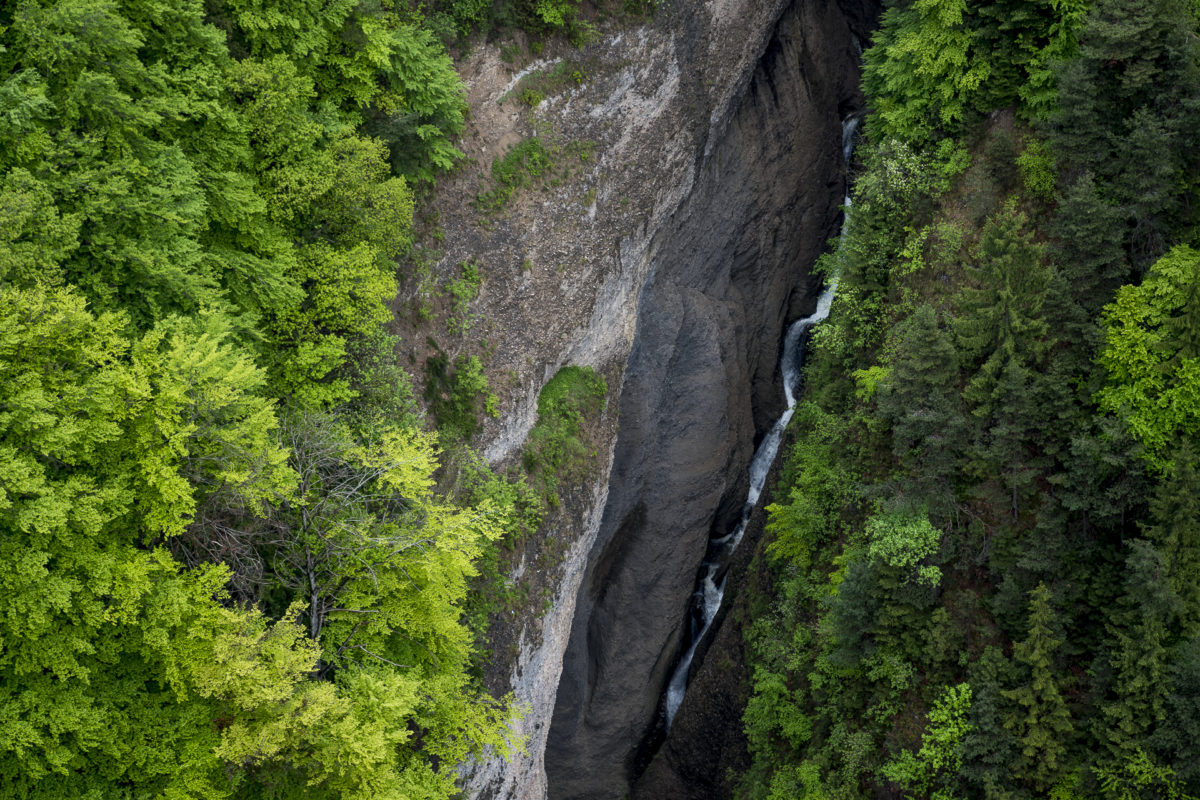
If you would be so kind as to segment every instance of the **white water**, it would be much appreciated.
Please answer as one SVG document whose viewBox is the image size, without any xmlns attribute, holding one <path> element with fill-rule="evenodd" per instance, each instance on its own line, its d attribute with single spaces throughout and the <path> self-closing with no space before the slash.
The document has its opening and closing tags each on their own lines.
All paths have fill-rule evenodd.
<svg viewBox="0 0 1200 800">
<path fill-rule="evenodd" d="M 703 564 L 705 575 L 696 591 L 691 613 L 692 631 L 691 643 L 681 659 L 669 682 L 666 697 L 666 727 L 668 731 L 686 692 L 692 661 L 698 646 L 709 631 L 723 600 L 725 576 L 718 576 L 740 543 L 752 513 L 756 508 L 784 432 L 794 413 L 803 364 L 805 334 L 814 326 L 828 317 L 837 286 L 835 276 L 820 294 L 814 314 L 795 321 L 787 330 L 780 367 L 784 386 L 786 409 L 759 445 L 752 458 L 749 469 L 749 488 L 738 525 L 730 534 L 710 542 L 709 555 Z M 854 115 L 843 122 L 843 156 L 848 169 L 858 118 Z M 851 202 L 848 189 L 843 204 L 847 219 Z M 844 237 L 845 220 L 841 231 Z"/>
</svg>

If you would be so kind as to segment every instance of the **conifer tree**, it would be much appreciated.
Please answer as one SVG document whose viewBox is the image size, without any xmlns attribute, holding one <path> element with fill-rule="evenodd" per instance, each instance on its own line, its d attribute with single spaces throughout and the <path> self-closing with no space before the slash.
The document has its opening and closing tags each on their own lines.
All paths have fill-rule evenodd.
<svg viewBox="0 0 1200 800">
<path fill-rule="evenodd" d="M 1168 648 L 1172 637 L 1178 602 L 1170 584 L 1164 556 L 1150 543 L 1144 540 L 1133 541 L 1126 562 L 1125 592 L 1113 617 L 1112 630 L 1115 641 L 1110 661 L 1115 699 L 1102 707 L 1105 724 L 1104 736 L 1115 760 L 1120 761 L 1130 758 L 1146 745 L 1147 738 L 1166 717 L 1166 696 L 1168 688 Z"/>
<path fill-rule="evenodd" d="M 884 12 L 874 46 L 864 54 L 864 86 L 875 104 L 875 111 L 868 120 L 869 128 L 883 135 L 911 142 L 925 139 L 937 127 L 952 129 L 961 123 L 971 107 L 971 96 L 987 77 L 991 67 L 973 44 L 976 34 L 965 22 L 968 5 L 964 0 L 918 0 L 910 5 L 894 5 Z"/>
<path fill-rule="evenodd" d="M 1072 57 L 1076 51 L 1076 35 L 1086 15 L 1086 0 L 992 0 L 971 5 L 971 26 L 977 33 L 976 45 L 983 52 L 992 68 L 976 99 L 977 108 L 984 112 L 1009 105 L 1019 98 L 1023 103 L 1022 110 L 1030 117 L 1039 118 L 1054 108 L 1056 94 L 1051 68 L 1054 63 Z"/>
<path fill-rule="evenodd" d="M 1080 516 L 1087 525 L 1123 536 L 1135 534 L 1139 508 L 1144 507 L 1150 484 L 1140 446 L 1119 418 L 1091 416 L 1073 431 L 1068 453 L 1063 456 L 1063 472 L 1054 480 L 1063 487 L 1056 494 L 1065 509 Z"/>
<path fill-rule="evenodd" d="M 1070 714 L 1059 688 L 1054 654 L 1063 642 L 1053 634 L 1055 624 L 1050 592 L 1043 582 L 1030 592 L 1030 600 L 1027 639 L 1014 644 L 1014 660 L 1027 671 L 1027 676 L 1019 686 L 1002 694 L 1016 706 L 1005 718 L 1004 725 L 1017 739 L 1021 756 L 1020 774 L 1037 792 L 1045 791 L 1056 782 L 1065 767 L 1067 744 L 1074 730 Z"/>
<path fill-rule="evenodd" d="M 1200 637 L 1194 636 L 1178 644 L 1171 653 L 1170 679 L 1167 691 L 1165 719 L 1152 736 L 1150 746 L 1172 766 L 1191 794 L 1200 796 Z"/>
<path fill-rule="evenodd" d="M 1080 56 L 1065 63 L 1059 75 L 1060 101 L 1052 126 L 1054 146 L 1067 166 L 1068 180 L 1090 170 L 1104 195 L 1118 206 L 1128 221 L 1127 246 L 1136 264 L 1145 267 L 1170 244 L 1171 234 L 1190 220 L 1189 197 L 1193 195 L 1200 129 L 1200 70 L 1194 18 L 1181 0 L 1096 0 L 1080 35 Z"/>
<path fill-rule="evenodd" d="M 1150 507 L 1151 524 L 1146 528 L 1146 534 L 1162 552 L 1164 568 L 1172 591 L 1180 600 L 1180 617 L 1185 637 L 1200 634 L 1200 474 L 1194 447 L 1190 441 L 1184 440 L 1175 452 L 1173 459 L 1174 469 L 1158 486 Z"/>
<path fill-rule="evenodd" d="M 902 325 L 898 335 L 897 356 L 886 381 L 881 388 L 878 401 L 880 413 L 891 426 L 893 452 L 905 474 L 904 487 L 911 487 L 911 505 L 926 506 L 935 514 L 945 513 L 954 501 L 953 481 L 957 471 L 957 460 L 965 448 L 967 428 L 955 386 L 958 377 L 957 357 L 950 334 L 940 327 L 934 309 L 921 305 Z"/>
<path fill-rule="evenodd" d="M 1070 185 L 1059 204 L 1052 227 L 1055 238 L 1054 255 L 1074 298 L 1090 315 L 1094 315 L 1104 303 L 1108 302 L 1118 287 L 1127 280 L 1129 268 L 1124 249 L 1124 217 L 1120 210 L 1102 197 L 1091 172 L 1086 172 Z"/>
<path fill-rule="evenodd" d="M 970 726 L 962 745 L 963 766 L 962 777 L 974 796 L 995 797 L 999 788 L 1012 783 L 1012 767 L 1018 756 L 1016 739 L 1003 723 L 1006 704 L 1002 687 L 1010 682 L 1014 668 L 997 647 L 988 646 L 977 661 L 971 665 L 970 682 L 973 688 L 973 700 L 967 720 Z"/>
<path fill-rule="evenodd" d="M 963 394 L 978 422 L 973 468 L 978 474 L 999 476 L 1007 492 L 1012 517 L 1018 517 L 1020 493 L 1030 485 L 1037 465 L 1029 446 L 1038 414 L 1034 402 L 1035 373 L 1052 345 L 1050 303 L 1055 276 L 1044 262 L 1044 249 L 1031 239 L 1024 216 L 1008 208 L 989 221 L 983 233 L 977 255 L 977 266 L 971 268 L 972 284 L 962 292 L 955 332 L 970 377 Z"/>
</svg>

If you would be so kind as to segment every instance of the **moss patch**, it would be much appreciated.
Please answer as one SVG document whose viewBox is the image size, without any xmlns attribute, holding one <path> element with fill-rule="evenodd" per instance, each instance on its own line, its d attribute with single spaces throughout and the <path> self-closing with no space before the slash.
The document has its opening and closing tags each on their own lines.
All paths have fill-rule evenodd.
<svg viewBox="0 0 1200 800">
<path fill-rule="evenodd" d="M 543 387 L 538 399 L 538 419 L 528 438 L 521 462 L 552 506 L 558 503 L 558 489 L 561 481 L 582 475 L 595 452 L 594 445 L 584 431 L 584 422 L 598 414 L 608 391 L 605 379 L 589 367 L 569 366 L 563 368 Z"/>
</svg>

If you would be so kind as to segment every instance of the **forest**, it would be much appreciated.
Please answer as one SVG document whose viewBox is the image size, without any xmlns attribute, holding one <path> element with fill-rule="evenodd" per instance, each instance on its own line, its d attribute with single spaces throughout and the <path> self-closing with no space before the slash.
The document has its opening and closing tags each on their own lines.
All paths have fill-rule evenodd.
<svg viewBox="0 0 1200 800">
<path fill-rule="evenodd" d="M 465 124 L 466 96 L 445 45 L 470 32 L 501 24 L 568 36 L 581 27 L 571 0 L 453 1 L 427 7 L 388 0 L 19 0 L 0 5 L 0 590 L 0 796 L 18 798 L 444 798 L 456 795 L 456 767 L 472 754 L 518 750 L 505 725 L 517 708 L 482 691 L 475 668 L 488 610 L 469 589 L 499 542 L 536 522 L 547 502 L 523 481 L 494 475 L 462 445 L 462 420 L 483 410 L 488 394 L 476 359 L 458 363 L 442 431 L 420 412 L 409 375 L 397 365 L 391 306 L 413 241 L 414 217 L 437 178 L 463 157 L 453 143 Z M 560 399 L 556 419 L 569 428 L 571 403 Z M 452 455 L 456 478 L 448 489 L 442 468 Z"/>
<path fill-rule="evenodd" d="M 1197 224 L 1200 88 L 1197 7 L 1173 0 L 1076 0 L 1030 1 L 900 0 L 887 5 L 863 62 L 867 114 L 854 168 L 854 201 L 843 241 L 821 266 L 840 280 L 831 318 L 814 333 L 792 444 L 774 502 L 745 639 L 753 657 L 753 694 L 743 717 L 754 765 L 740 780 L 738 796 L 748 798 L 1177 798 L 1200 796 L 1200 260 Z"/>
</svg>

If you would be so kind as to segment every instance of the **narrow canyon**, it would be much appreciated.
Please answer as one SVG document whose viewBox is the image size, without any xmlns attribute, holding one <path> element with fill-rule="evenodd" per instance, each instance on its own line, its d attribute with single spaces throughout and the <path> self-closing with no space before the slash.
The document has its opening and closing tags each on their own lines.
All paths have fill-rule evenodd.
<svg viewBox="0 0 1200 800">
<path fill-rule="evenodd" d="M 821 284 L 810 268 L 837 233 L 846 180 L 842 121 L 861 109 L 858 59 L 875 10 L 869 2 L 760 2 L 725 0 L 690 9 L 666 8 L 643 28 L 603 38 L 580 53 L 590 66 L 588 86 L 546 103 L 543 113 L 564 136 L 595 142 L 594 166 L 579 178 L 596 186 L 591 209 L 562 190 L 548 201 L 517 208 L 494 228 L 483 231 L 450 215 L 445 219 L 448 253 L 489 251 L 512 261 L 572 261 L 572 276 L 534 274 L 489 287 L 482 316 L 493 319 L 494 364 L 521 377 L 505 411 L 489 431 L 491 460 L 502 462 L 532 423 L 532 398 L 560 364 L 583 363 L 609 376 L 607 458 L 592 487 L 569 498 L 554 536 L 567 553 L 551 580 L 553 601 L 546 610 L 506 623 L 518 654 L 492 678 L 495 689 L 512 691 L 529 709 L 518 731 L 530 738 L 529 756 L 477 765 L 470 786 L 482 797 L 581 800 L 628 797 L 720 797 L 724 772 L 744 750 L 740 732 L 740 634 L 719 617 L 695 656 L 692 685 L 667 737 L 663 693 L 681 654 L 689 605 L 711 535 L 735 525 L 743 508 L 750 457 L 785 405 L 779 365 L 787 323 L 813 312 Z M 496 84 L 486 48 L 465 71 L 477 120 L 477 137 L 466 144 L 486 154 L 487 142 L 507 127 L 520 136 L 524 122 L 498 101 L 518 83 Z M 735 603 L 739 574 L 761 530 L 761 509 L 747 526 L 747 541 L 730 567 L 726 605 Z M 542 332 L 535 344 L 522 334 L 527 325 Z"/>
</svg>

